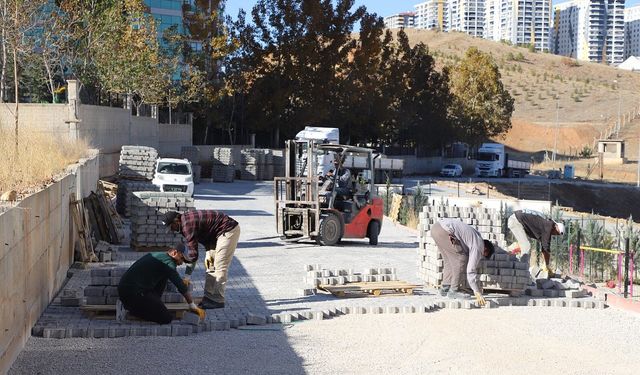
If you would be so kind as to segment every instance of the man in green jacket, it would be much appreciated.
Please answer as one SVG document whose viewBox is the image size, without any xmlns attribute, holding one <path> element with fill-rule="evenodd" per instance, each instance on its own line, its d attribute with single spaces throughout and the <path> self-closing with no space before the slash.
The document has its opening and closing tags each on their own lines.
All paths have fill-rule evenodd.
<svg viewBox="0 0 640 375">
<path fill-rule="evenodd" d="M 121 278 L 118 288 L 119 298 L 124 306 L 131 314 L 148 321 L 152 321 L 161 324 L 169 324 L 173 317 L 161 300 L 163 293 L 169 280 L 173 283 L 189 304 L 189 309 L 199 315 L 202 320 L 205 315 L 204 311 L 196 306 L 187 287 L 183 282 L 176 269 L 180 265 L 189 260 L 187 250 L 183 244 L 179 243 L 167 252 L 157 252 L 146 254 L 135 262 L 125 273 Z"/>
</svg>

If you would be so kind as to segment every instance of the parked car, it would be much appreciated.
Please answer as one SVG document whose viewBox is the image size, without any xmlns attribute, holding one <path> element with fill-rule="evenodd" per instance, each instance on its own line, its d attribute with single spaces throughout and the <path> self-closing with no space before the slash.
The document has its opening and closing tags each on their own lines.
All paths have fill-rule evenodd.
<svg viewBox="0 0 640 375">
<path fill-rule="evenodd" d="M 194 190 L 193 173 L 191 163 L 186 159 L 159 158 L 156 162 L 155 174 L 152 183 L 160 188 L 160 191 L 165 192 L 182 192 L 187 193 L 193 196 Z"/>
<path fill-rule="evenodd" d="M 444 177 L 455 177 L 462 176 L 463 170 L 461 165 L 457 164 L 448 164 L 444 166 L 443 166 L 440 172 L 440 175 Z"/>
</svg>

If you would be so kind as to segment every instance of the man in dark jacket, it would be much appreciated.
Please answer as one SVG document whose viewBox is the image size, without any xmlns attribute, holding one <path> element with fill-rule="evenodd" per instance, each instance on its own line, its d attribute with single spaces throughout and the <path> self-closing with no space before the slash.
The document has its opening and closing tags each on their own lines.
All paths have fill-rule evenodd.
<svg viewBox="0 0 640 375">
<path fill-rule="evenodd" d="M 163 224 L 170 227 L 172 231 L 180 233 L 184 236 L 187 244 L 189 257 L 194 260 L 187 268 L 185 274 L 185 282 L 188 283 L 198 258 L 198 243 L 202 243 L 206 250 L 205 264 L 207 273 L 205 281 L 204 297 L 199 306 L 204 309 L 224 308 L 225 304 L 225 289 L 228 276 L 228 272 L 240 235 L 240 226 L 234 219 L 219 211 L 209 210 L 193 210 L 183 214 L 173 211 L 167 212 L 163 218 Z"/>
<path fill-rule="evenodd" d="M 142 319 L 162 324 L 167 324 L 171 322 L 172 316 L 161 300 L 162 295 L 166 287 L 168 279 L 172 282 L 184 297 L 189 305 L 189 308 L 203 318 L 205 314 L 203 310 L 197 307 L 193 301 L 190 293 L 177 272 L 176 267 L 184 263 L 187 250 L 183 244 L 179 244 L 166 252 L 157 252 L 146 254 L 135 262 L 125 273 L 121 278 L 118 288 L 119 298 L 126 309 L 132 314 Z"/>
<path fill-rule="evenodd" d="M 541 243 L 543 256 L 545 261 L 546 272 L 550 275 L 554 273 L 551 269 L 550 264 L 550 244 L 552 235 L 562 235 L 564 232 L 564 225 L 547 218 L 540 212 L 529 210 L 517 210 L 508 219 L 507 225 L 518 242 L 520 249 L 520 260 L 528 263 L 530 254 L 531 244 L 529 238 L 535 239 Z"/>
</svg>

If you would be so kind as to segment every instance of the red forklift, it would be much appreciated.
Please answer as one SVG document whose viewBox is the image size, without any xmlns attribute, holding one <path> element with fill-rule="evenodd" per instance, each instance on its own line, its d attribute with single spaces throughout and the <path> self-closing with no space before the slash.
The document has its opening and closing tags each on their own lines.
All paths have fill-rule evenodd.
<svg viewBox="0 0 640 375">
<path fill-rule="evenodd" d="M 314 240 L 321 245 L 328 246 L 336 244 L 344 238 L 368 238 L 371 245 L 377 245 L 383 219 L 383 200 L 376 196 L 374 186 L 374 159 L 378 156 L 372 149 L 338 144 L 317 144 L 315 140 L 291 141 L 286 142 L 285 155 L 285 177 L 274 178 L 277 231 L 283 240 L 290 241 Z M 333 161 L 338 160 L 338 169 L 349 168 L 351 179 L 346 190 L 336 188 L 338 173 L 334 173 L 329 177 L 325 177 Z"/>
</svg>

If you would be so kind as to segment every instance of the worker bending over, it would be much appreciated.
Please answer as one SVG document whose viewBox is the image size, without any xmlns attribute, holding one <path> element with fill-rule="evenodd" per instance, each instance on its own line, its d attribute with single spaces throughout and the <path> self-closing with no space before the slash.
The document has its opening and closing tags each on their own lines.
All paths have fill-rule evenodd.
<svg viewBox="0 0 640 375">
<path fill-rule="evenodd" d="M 236 220 L 219 211 L 209 210 L 193 210 L 183 214 L 173 211 L 167 212 L 163 218 L 163 224 L 169 227 L 172 231 L 180 233 L 184 236 L 187 244 L 189 257 L 194 260 L 187 267 L 185 274 L 185 282 L 188 283 L 191 275 L 198 259 L 198 243 L 202 244 L 206 250 L 205 264 L 206 273 L 204 297 L 198 307 L 205 309 L 223 308 L 225 304 L 225 289 L 228 276 L 228 272 L 240 235 L 240 226 Z"/>
<path fill-rule="evenodd" d="M 198 314 L 202 320 L 206 313 L 196 306 L 192 299 L 187 287 L 183 282 L 176 269 L 177 265 L 183 264 L 188 257 L 186 247 L 182 244 L 178 244 L 166 252 L 157 252 L 146 254 L 135 262 L 125 273 L 121 278 L 118 288 L 119 298 L 124 308 L 134 315 L 142 319 L 162 324 L 167 324 L 171 322 L 172 316 L 161 300 L 162 295 L 166 288 L 167 283 L 169 279 L 184 297 L 189 305 L 190 310 Z"/>
<path fill-rule="evenodd" d="M 457 219 L 450 219 L 446 218 L 439 221 L 432 226 L 431 235 L 442 255 L 444 266 L 442 287 L 440 291 L 441 295 L 451 298 L 466 298 L 467 296 L 459 292 L 461 274 L 466 269 L 467 281 L 474 293 L 476 301 L 480 306 L 484 306 L 486 302 L 482 295 L 482 289 L 478 286 L 477 273 L 477 267 L 482 257 L 489 258 L 494 252 L 494 246 L 489 240 L 483 240 L 477 230 Z"/>
<path fill-rule="evenodd" d="M 529 264 L 531 244 L 528 238 L 533 238 L 541 243 L 546 270 L 550 276 L 554 274 L 550 266 L 550 251 L 551 235 L 564 235 L 564 224 L 552 220 L 544 217 L 542 213 L 531 210 L 517 210 L 508 218 L 507 225 L 513 234 L 520 247 L 520 260 Z"/>
</svg>

